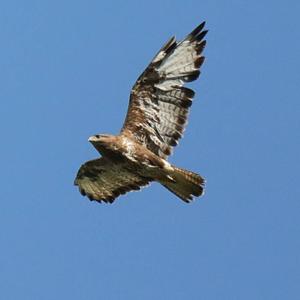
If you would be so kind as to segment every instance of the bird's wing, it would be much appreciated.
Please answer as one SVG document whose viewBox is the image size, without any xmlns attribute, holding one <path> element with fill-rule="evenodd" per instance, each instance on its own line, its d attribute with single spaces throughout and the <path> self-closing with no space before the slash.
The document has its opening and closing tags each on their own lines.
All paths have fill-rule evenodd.
<svg viewBox="0 0 300 300">
<path fill-rule="evenodd" d="M 147 185 L 150 180 L 133 173 L 126 169 L 127 163 L 113 162 L 104 158 L 100 158 L 94 160 L 88 161 L 81 166 L 77 174 L 74 184 L 79 186 L 79 190 L 82 195 L 86 195 L 91 200 L 95 200 L 99 202 L 103 201 L 107 203 L 111 203 L 120 195 L 133 190 L 139 190 L 143 186 Z"/>
<path fill-rule="evenodd" d="M 202 53 L 206 43 L 204 39 L 207 31 L 203 29 L 205 24 L 204 22 L 195 29 L 182 41 L 177 43 L 174 37 L 169 40 L 162 48 L 154 58 L 150 64 L 138 79 L 131 92 L 129 105 L 126 118 L 121 133 L 132 135 L 154 153 L 165 159 L 171 153 L 172 147 L 177 145 L 178 141 L 182 136 L 187 120 L 189 108 L 191 106 L 194 95 L 193 90 L 183 87 L 184 83 L 196 80 L 200 73 L 199 69 L 205 59 Z"/>
</svg>

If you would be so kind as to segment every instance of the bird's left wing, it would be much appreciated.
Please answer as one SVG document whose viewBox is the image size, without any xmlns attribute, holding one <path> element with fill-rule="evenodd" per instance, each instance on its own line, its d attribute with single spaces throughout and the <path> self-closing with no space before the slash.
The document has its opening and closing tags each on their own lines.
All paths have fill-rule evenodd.
<svg viewBox="0 0 300 300">
<path fill-rule="evenodd" d="M 79 186 L 79 190 L 82 195 L 86 195 L 91 200 L 95 200 L 99 202 L 103 201 L 107 203 L 111 203 L 120 195 L 133 190 L 138 190 L 143 186 L 147 185 L 151 180 L 140 176 L 129 171 L 126 167 L 126 163 L 113 162 L 102 157 L 98 159 L 92 160 L 87 162 L 81 166 L 77 174 L 74 184 Z"/>
<path fill-rule="evenodd" d="M 150 64 L 136 82 L 131 92 L 128 110 L 125 122 L 121 133 L 131 135 L 146 146 L 150 150 L 157 155 L 164 158 L 171 154 L 172 147 L 176 145 L 181 137 L 186 125 L 189 107 L 191 106 L 194 93 L 191 89 L 183 87 L 184 83 L 197 79 L 200 73 L 199 69 L 205 59 L 202 53 L 206 43 L 204 38 L 207 31 L 203 30 L 205 24 L 204 22 L 196 28 L 182 41 L 177 43 L 174 37 L 169 40 L 162 48 L 154 58 Z"/>
</svg>

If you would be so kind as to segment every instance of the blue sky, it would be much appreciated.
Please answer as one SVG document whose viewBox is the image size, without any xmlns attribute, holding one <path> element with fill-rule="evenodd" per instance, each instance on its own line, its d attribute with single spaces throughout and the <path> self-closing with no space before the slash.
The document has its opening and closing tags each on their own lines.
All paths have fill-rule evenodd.
<svg viewBox="0 0 300 300">
<path fill-rule="evenodd" d="M 300 291 L 299 155 L 300 151 L 299 56 L 300 51 L 299 14 L 299 1 L 157 1 L 37 1 L 1 1 L 0 18 L 1 53 L 0 57 L 1 139 L 0 275 L 1 299 L 73 299 L 174 299 L 298 299 Z M 204 19 L 209 30 L 205 62 L 200 79 L 190 85 L 197 93 L 185 136 L 170 159 L 172 163 L 200 173 L 208 180 L 205 197 L 188 206 L 156 183 L 139 193 L 130 193 L 120 198 L 111 206 L 88 202 L 72 184 L 78 168 L 85 161 L 98 156 L 86 138 L 95 133 L 117 133 L 123 123 L 131 87 L 156 52 L 169 37 L 175 34 L 180 40 Z"/>
</svg>

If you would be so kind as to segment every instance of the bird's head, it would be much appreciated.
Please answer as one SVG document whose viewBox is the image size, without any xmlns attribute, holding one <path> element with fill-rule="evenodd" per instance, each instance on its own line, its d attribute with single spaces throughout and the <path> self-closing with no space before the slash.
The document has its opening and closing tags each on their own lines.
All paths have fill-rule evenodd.
<svg viewBox="0 0 300 300">
<path fill-rule="evenodd" d="M 90 137 L 89 137 L 88 141 L 93 144 L 103 144 L 107 142 L 107 140 L 108 142 L 111 136 L 106 134 L 97 134 L 95 135 L 94 135 Z"/>
<path fill-rule="evenodd" d="M 114 139 L 114 136 L 105 134 L 97 134 L 90 137 L 89 137 L 88 141 L 95 147 L 97 151 L 103 155 L 104 155 L 106 150 L 110 149 Z"/>
</svg>

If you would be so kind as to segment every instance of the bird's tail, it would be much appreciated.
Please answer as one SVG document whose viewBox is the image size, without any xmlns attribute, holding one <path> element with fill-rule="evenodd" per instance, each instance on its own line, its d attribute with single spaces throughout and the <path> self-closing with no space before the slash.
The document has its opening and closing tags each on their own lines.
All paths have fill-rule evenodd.
<svg viewBox="0 0 300 300">
<path fill-rule="evenodd" d="M 204 191 L 205 180 L 199 175 L 193 172 L 172 166 L 172 170 L 168 171 L 168 178 L 171 180 L 167 181 L 161 182 L 165 187 L 184 201 L 188 203 L 193 200 L 193 196 L 197 197 L 203 195 Z"/>
</svg>

